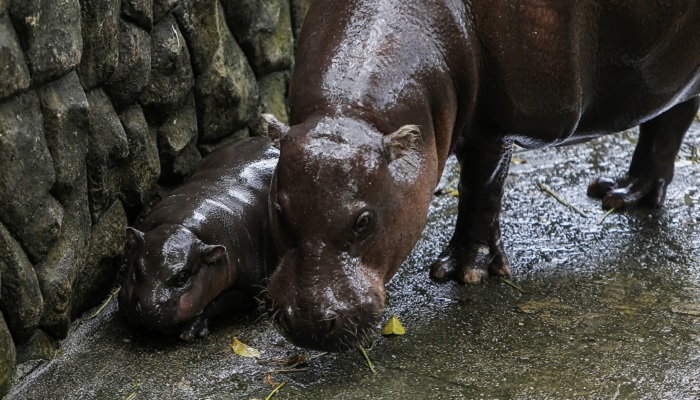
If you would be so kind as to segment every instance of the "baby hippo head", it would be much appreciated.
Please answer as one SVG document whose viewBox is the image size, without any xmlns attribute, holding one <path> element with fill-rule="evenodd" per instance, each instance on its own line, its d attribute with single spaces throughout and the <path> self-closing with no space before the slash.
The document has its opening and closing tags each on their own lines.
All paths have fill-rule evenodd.
<svg viewBox="0 0 700 400">
<path fill-rule="evenodd" d="M 127 228 L 126 234 L 130 247 L 126 274 L 119 296 L 119 305 L 122 312 L 130 322 L 136 325 L 173 334 L 180 334 L 179 327 L 184 323 L 200 315 L 208 304 L 236 279 L 236 268 L 227 268 L 228 256 L 224 246 L 205 244 L 190 230 L 180 225 L 164 224 L 146 232 L 142 232 L 134 228 Z"/>
</svg>

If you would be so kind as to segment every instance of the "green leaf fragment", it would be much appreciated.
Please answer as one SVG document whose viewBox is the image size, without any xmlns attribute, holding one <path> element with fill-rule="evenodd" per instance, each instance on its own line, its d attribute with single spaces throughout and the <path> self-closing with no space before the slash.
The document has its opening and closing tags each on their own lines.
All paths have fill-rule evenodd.
<svg viewBox="0 0 700 400">
<path fill-rule="evenodd" d="M 405 335 L 405 329 L 395 314 L 390 319 L 381 330 L 382 335 L 388 336 L 399 335 Z"/>
</svg>

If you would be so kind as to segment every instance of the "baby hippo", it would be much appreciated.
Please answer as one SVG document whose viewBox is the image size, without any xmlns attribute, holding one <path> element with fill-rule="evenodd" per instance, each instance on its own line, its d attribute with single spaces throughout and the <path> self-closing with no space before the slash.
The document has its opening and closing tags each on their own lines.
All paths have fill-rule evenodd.
<svg viewBox="0 0 700 400">
<path fill-rule="evenodd" d="M 119 307 L 128 320 L 135 325 L 176 335 L 185 340 L 208 335 L 210 318 L 232 311 L 248 309 L 255 307 L 254 296 L 260 293 L 264 281 L 276 266 L 277 258 L 270 233 L 268 210 L 268 198 L 272 176 L 279 157 L 279 152 L 266 137 L 248 139 L 220 148 L 205 159 L 186 182 L 155 206 L 138 228 L 127 228 L 126 234 L 130 246 L 127 271 L 119 296 Z"/>
</svg>

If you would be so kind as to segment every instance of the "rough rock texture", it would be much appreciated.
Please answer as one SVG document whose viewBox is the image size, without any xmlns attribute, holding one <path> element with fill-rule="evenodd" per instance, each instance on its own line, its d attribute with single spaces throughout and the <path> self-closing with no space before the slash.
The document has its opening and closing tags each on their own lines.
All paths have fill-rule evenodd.
<svg viewBox="0 0 700 400">
<path fill-rule="evenodd" d="M 160 126 L 157 134 L 158 146 L 160 150 L 161 182 L 166 184 L 180 181 L 195 169 L 197 164 L 201 159 L 201 155 L 197 152 L 196 145 L 198 135 L 196 114 L 193 95 L 191 95 L 178 112 L 176 117 L 170 119 Z"/>
<path fill-rule="evenodd" d="M 105 87 L 112 100 L 119 105 L 132 105 L 149 82 L 151 66 L 151 40 L 147 32 L 131 23 L 123 21 L 120 23 L 119 40 L 119 55 L 117 68 Z"/>
<path fill-rule="evenodd" d="M 132 20 L 142 28 L 148 31 L 151 31 L 153 24 L 153 1 L 149 0 L 122 0 L 122 16 L 126 19 Z"/>
<path fill-rule="evenodd" d="M 251 1 L 246 0 L 223 0 L 222 3 L 226 12 L 226 16 L 233 33 L 248 57 L 257 75 L 262 76 L 271 72 L 285 69 L 289 67 L 292 61 L 293 43 L 289 2 L 285 0 Z"/>
<path fill-rule="evenodd" d="M 226 24 L 222 9 L 216 0 L 184 0 L 173 10 L 178 22 L 183 28 L 183 33 L 193 49 L 191 53 L 193 68 L 197 77 L 194 91 L 200 123 L 198 127 L 202 141 L 214 141 L 229 135 L 249 123 L 256 113 L 258 104 L 258 94 L 254 75 L 240 48 L 236 43 Z M 217 110 L 229 110 L 225 113 L 221 113 Z"/>
<path fill-rule="evenodd" d="M 86 269 L 87 249 L 92 234 L 90 213 L 89 209 L 86 177 L 84 173 L 66 200 L 66 217 L 61 234 L 56 244 L 51 250 L 45 260 L 35 266 L 36 273 L 44 298 L 44 309 L 40 324 L 46 331 L 60 338 L 66 337 L 70 324 L 73 296 L 75 296 L 74 283 L 80 273 Z"/>
<path fill-rule="evenodd" d="M 6 228 L 0 223 L 0 275 L 2 279 L 0 287 L 0 309 L 6 317 L 7 324 L 14 337 L 16 343 L 22 343 L 28 340 L 38 326 L 43 310 L 43 299 L 34 269 L 19 245 L 12 237 Z"/>
<path fill-rule="evenodd" d="M 122 199 L 126 207 L 133 209 L 141 209 L 145 204 L 145 195 L 157 181 L 161 171 L 156 135 L 148 126 L 142 109 L 138 104 L 125 109 L 119 117 L 127 137 L 129 149 L 129 155 L 124 170 L 124 175 L 122 179 Z"/>
<path fill-rule="evenodd" d="M 159 21 L 164 16 L 178 3 L 178 0 L 153 0 L 153 17 L 155 21 Z"/>
<path fill-rule="evenodd" d="M 41 84 L 69 72 L 80 63 L 83 44 L 80 23 L 80 4 L 78 0 L 43 0 L 40 9 L 18 21 L 21 31 L 26 32 L 26 52 L 34 84 Z"/>
<path fill-rule="evenodd" d="M 0 394 L 3 395 L 9 391 L 12 379 L 14 366 L 15 364 L 16 352 L 12 337 L 7 327 L 2 313 L 0 311 Z"/>
<path fill-rule="evenodd" d="M 147 113 L 151 113 L 162 120 L 172 113 L 181 103 L 190 91 L 194 83 L 189 54 L 187 44 L 176 23 L 175 18 L 169 15 L 156 25 L 152 35 L 150 80 L 139 98 Z"/>
<path fill-rule="evenodd" d="M 303 23 L 305 17 L 309 7 L 314 0 L 290 0 L 292 28 L 295 40 L 295 45 L 300 33 Z"/>
<path fill-rule="evenodd" d="M 285 100 L 287 96 L 287 91 L 289 76 L 288 72 L 275 72 L 266 76 L 259 80 L 261 106 L 264 112 L 274 114 L 281 122 L 288 123 L 288 106 Z"/>
<path fill-rule="evenodd" d="M 55 353 L 56 349 L 55 339 L 51 335 L 40 329 L 37 329 L 28 341 L 21 345 L 17 346 L 16 353 L 16 363 L 22 363 L 35 360 L 50 360 Z"/>
<path fill-rule="evenodd" d="M 87 97 L 92 113 L 92 121 L 89 133 L 89 150 L 87 156 L 88 182 L 91 212 L 93 224 L 106 211 L 117 197 L 121 186 L 120 177 L 121 170 L 119 167 L 129 154 L 128 140 L 120 121 L 109 99 L 102 89 L 95 89 L 87 93 Z"/>
<path fill-rule="evenodd" d="M 46 85 L 40 90 L 41 108 L 43 114 L 45 135 L 56 175 L 53 192 L 63 195 L 71 190 L 75 181 L 86 170 L 84 161 L 88 148 L 88 132 L 90 120 L 90 115 L 88 101 L 75 71 L 58 80 Z M 63 200 L 59 195 L 58 199 Z"/>
<path fill-rule="evenodd" d="M 0 0 L 0 314 L 0 398 L 7 390 L 16 361 L 19 376 L 55 354 L 56 340 L 67 335 L 72 320 L 108 296 L 123 261 L 124 228 L 140 219 L 157 200 L 191 174 L 204 155 L 221 146 L 265 131 L 259 113 L 270 112 L 287 121 L 286 93 L 293 60 L 294 38 L 310 0 Z"/>
<path fill-rule="evenodd" d="M 126 239 L 124 233 L 128 225 L 126 215 L 121 201 L 115 201 L 107 211 L 92 228 L 91 237 L 84 267 L 77 275 L 72 286 L 74 296 L 70 313 L 70 317 L 76 317 L 85 309 L 97 305 L 102 299 L 102 293 L 106 293 L 114 285 L 121 262 Z"/>
<path fill-rule="evenodd" d="M 27 88 L 30 83 L 30 77 L 28 69 L 15 32 L 10 20 L 9 15 L 0 15 L 0 71 L 2 71 L 2 79 L 0 79 L 0 100 Z"/>
<path fill-rule="evenodd" d="M 118 35 L 120 0 L 80 0 L 81 5 L 83 45 L 83 53 L 79 71 L 81 81 L 86 89 L 90 89 L 107 80 L 115 71 L 118 61 Z"/>
<path fill-rule="evenodd" d="M 0 219 L 19 241 L 33 262 L 37 262 L 44 257 L 59 234 L 63 217 L 63 211 L 58 201 L 48 193 L 55 180 L 55 174 L 52 161 L 43 132 L 43 120 L 37 94 L 32 91 L 17 96 L 0 104 L 0 181 Z"/>
</svg>

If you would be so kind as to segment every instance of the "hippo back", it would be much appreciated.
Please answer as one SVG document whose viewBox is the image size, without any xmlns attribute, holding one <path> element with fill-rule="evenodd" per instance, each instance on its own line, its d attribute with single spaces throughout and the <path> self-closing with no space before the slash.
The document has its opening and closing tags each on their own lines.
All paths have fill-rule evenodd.
<svg viewBox="0 0 700 400">
<path fill-rule="evenodd" d="M 269 139 L 260 137 L 245 140 L 220 148 L 206 158 L 188 180 L 155 206 L 139 227 L 145 232 L 163 224 L 179 224 L 190 230 L 206 244 L 223 244 L 227 249 L 232 262 L 240 266 L 238 278 L 233 287 L 255 293 L 265 278 L 272 272 L 276 258 L 270 235 L 267 201 L 271 179 L 280 152 L 272 146 Z"/>
</svg>

